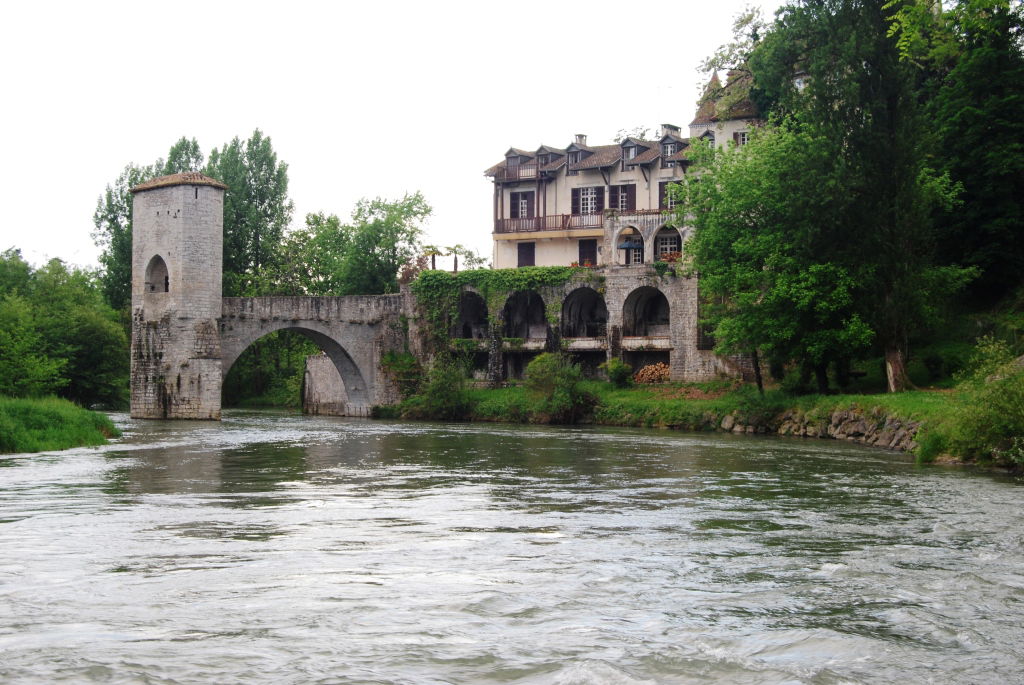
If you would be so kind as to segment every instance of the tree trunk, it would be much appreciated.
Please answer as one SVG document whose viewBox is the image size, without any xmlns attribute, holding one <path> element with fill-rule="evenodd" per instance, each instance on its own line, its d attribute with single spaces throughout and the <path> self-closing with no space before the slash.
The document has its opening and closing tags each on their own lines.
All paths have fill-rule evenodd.
<svg viewBox="0 0 1024 685">
<path fill-rule="evenodd" d="M 900 392 L 908 389 L 911 385 L 908 377 L 905 357 L 901 348 L 897 346 L 886 346 L 885 351 L 885 363 L 888 388 L 888 392 Z"/>
<path fill-rule="evenodd" d="M 829 385 L 827 371 L 827 364 L 823 363 L 814 365 L 814 373 L 816 378 L 818 393 L 821 394 L 829 394 Z"/>
<path fill-rule="evenodd" d="M 755 347 L 751 355 L 756 384 L 759 394 L 763 397 L 764 394 L 763 381 L 761 370 L 759 355 L 757 350 Z"/>
</svg>

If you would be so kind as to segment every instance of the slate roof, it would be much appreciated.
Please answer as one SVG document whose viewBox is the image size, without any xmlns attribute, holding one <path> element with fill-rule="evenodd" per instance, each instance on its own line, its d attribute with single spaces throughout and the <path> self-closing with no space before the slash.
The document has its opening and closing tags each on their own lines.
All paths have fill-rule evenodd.
<svg viewBox="0 0 1024 685">
<path fill-rule="evenodd" d="M 131 189 L 130 192 L 134 193 L 163 187 L 167 187 L 179 185 L 205 185 L 227 190 L 228 186 L 220 181 L 214 179 L 197 172 L 184 172 L 155 178 L 140 184 Z"/>
<path fill-rule="evenodd" d="M 613 144 L 609 145 L 603 145 L 586 148 L 592 151 L 592 154 L 586 157 L 579 162 L 569 165 L 569 170 L 585 170 L 603 168 L 617 163 L 621 160 L 622 154 L 622 150 L 620 144 Z"/>
</svg>

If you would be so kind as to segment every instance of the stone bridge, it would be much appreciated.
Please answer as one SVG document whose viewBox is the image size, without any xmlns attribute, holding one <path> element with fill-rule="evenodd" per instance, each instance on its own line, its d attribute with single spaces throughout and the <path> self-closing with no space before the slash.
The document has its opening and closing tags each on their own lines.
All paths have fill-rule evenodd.
<svg viewBox="0 0 1024 685">
<path fill-rule="evenodd" d="M 280 297 L 224 298 L 222 314 L 219 324 L 223 379 L 237 359 L 253 342 L 274 331 L 289 330 L 303 335 L 317 344 L 337 369 L 344 385 L 348 400 L 347 412 L 362 415 L 374 404 L 386 404 L 394 399 L 388 382 L 378 378 L 381 353 L 401 345 L 399 322 L 401 295 L 379 295 L 374 296 L 319 297 Z"/>
<path fill-rule="evenodd" d="M 223 184 L 197 173 L 184 173 L 155 179 L 133 189 L 132 345 L 131 350 L 131 415 L 140 418 L 192 419 L 220 419 L 222 381 L 245 349 L 267 334 L 281 330 L 295 331 L 314 341 L 332 362 L 344 385 L 348 413 L 364 414 L 372 404 L 385 404 L 395 400 L 389 383 L 379 376 L 380 354 L 401 344 L 401 295 L 330 297 L 278 297 L 222 298 Z"/>
</svg>

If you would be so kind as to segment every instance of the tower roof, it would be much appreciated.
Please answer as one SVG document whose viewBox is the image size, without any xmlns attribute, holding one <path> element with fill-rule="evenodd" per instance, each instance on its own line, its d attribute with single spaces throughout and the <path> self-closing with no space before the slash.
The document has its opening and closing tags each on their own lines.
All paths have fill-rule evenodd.
<svg viewBox="0 0 1024 685">
<path fill-rule="evenodd" d="M 227 190 L 228 186 L 217 180 L 204 175 L 198 172 L 184 172 L 155 178 L 133 187 L 130 192 L 134 193 L 159 188 L 180 185 L 205 185 Z"/>
</svg>

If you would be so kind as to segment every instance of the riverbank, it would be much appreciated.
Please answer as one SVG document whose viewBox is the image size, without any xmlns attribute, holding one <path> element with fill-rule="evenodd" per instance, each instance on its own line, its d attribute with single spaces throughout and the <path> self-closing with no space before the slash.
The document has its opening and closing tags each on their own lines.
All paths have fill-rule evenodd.
<svg viewBox="0 0 1024 685">
<path fill-rule="evenodd" d="M 69 401 L 54 397 L 31 399 L 19 399 L 0 397 L 0 453 L 35 452 L 105 444 L 109 438 L 119 436 L 120 432 L 106 415 L 82 408 Z"/>
<path fill-rule="evenodd" d="M 958 399 L 952 391 L 919 390 L 890 394 L 850 394 L 794 396 L 777 389 L 769 389 L 762 398 L 753 387 L 721 383 L 671 383 L 614 388 L 610 383 L 590 381 L 581 384 L 594 403 L 581 424 L 796 436 L 841 440 L 915 454 L 920 461 L 977 461 L 1020 467 L 998 455 L 983 459 L 965 450 L 953 451 L 951 437 L 958 410 Z M 511 385 L 498 389 L 467 388 L 457 418 L 470 421 L 548 423 L 542 411 L 543 400 L 529 393 L 523 385 Z M 403 406 L 377 408 L 377 415 L 383 418 L 403 416 Z"/>
</svg>

